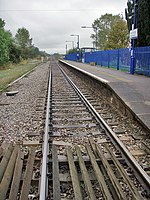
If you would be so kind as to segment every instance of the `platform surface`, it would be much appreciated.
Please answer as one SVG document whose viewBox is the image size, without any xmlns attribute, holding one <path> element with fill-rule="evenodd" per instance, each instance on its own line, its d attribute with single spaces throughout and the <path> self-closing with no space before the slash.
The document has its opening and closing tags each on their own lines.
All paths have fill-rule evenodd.
<svg viewBox="0 0 150 200">
<path fill-rule="evenodd" d="M 88 64 L 75 62 L 67 60 L 63 61 L 79 69 L 84 71 L 86 73 L 91 74 L 91 76 L 97 77 L 99 80 L 109 85 L 116 93 L 125 103 L 148 128 L 150 129 L 150 77 L 148 77 L 141 75 L 132 75 L 128 73 L 130 72 L 125 72 L 99 66 L 92 66 Z"/>
</svg>

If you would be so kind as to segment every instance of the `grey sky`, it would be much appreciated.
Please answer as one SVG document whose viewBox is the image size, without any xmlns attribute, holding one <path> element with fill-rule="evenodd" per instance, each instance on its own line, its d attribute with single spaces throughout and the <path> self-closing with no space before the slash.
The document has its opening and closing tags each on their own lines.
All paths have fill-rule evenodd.
<svg viewBox="0 0 150 200">
<path fill-rule="evenodd" d="M 80 34 L 80 47 L 87 46 L 92 46 L 92 40 L 89 38 L 92 33 L 92 29 L 81 29 L 81 25 L 91 26 L 95 19 L 99 18 L 102 14 L 109 13 L 116 14 L 123 13 L 127 3 L 127 0 L 87 0 L 83 1 L 79 0 L 20 0 L 0 0 L 0 18 L 4 19 L 6 23 L 5 29 L 10 30 L 14 36 L 18 28 L 25 27 L 29 31 L 30 35 L 33 39 L 33 44 L 42 50 L 52 53 L 58 52 L 59 53 L 65 53 L 65 41 L 70 41 L 74 40 L 76 46 L 77 37 L 70 37 L 71 34 Z M 68 48 L 72 47 L 72 42 L 68 43 L 67 42 Z"/>
</svg>

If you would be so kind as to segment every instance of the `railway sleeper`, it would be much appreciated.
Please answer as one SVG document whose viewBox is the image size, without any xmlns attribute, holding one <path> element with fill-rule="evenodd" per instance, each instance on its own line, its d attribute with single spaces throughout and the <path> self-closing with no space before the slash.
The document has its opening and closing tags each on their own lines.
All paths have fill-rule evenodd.
<svg viewBox="0 0 150 200">
<path fill-rule="evenodd" d="M 103 149 L 101 149 L 101 145 L 95 143 L 93 139 L 89 139 L 89 144 L 85 145 L 87 156 L 83 156 L 82 151 L 79 146 L 75 146 L 75 151 L 72 151 L 71 146 L 65 146 L 66 156 L 60 156 L 58 153 L 58 145 L 52 144 L 52 159 L 49 160 L 50 171 L 52 167 L 52 176 L 49 177 L 49 184 L 53 184 L 53 188 L 49 194 L 54 200 L 59 199 L 73 198 L 77 199 L 83 199 L 87 196 L 93 200 L 101 197 L 104 199 L 128 199 L 127 195 L 128 196 L 133 199 L 143 199 L 142 192 L 142 188 L 135 186 L 132 179 L 133 175 L 128 174 L 127 170 L 123 169 L 126 164 L 125 160 L 116 158 L 115 154 L 109 149 L 108 144 L 103 144 L 107 153 L 111 156 L 108 156 L 103 153 Z M 124 185 L 121 184 L 124 183 Z M 48 187 L 51 188 L 51 186 Z"/>
<path fill-rule="evenodd" d="M 41 152 L 36 151 L 35 147 L 30 147 L 27 154 L 24 153 L 19 145 L 14 146 L 11 144 L 9 144 L 7 149 L 2 149 L 2 157 L 0 161 L 0 175 L 1 179 L 0 184 L 0 200 L 7 200 L 5 199 L 13 200 L 17 199 L 22 200 L 27 200 L 31 196 L 38 198 L 38 187 L 39 181 L 38 170 L 34 172 L 34 168 L 37 168 L 33 165 L 35 164 L 39 167 L 40 163 L 40 159 L 39 154 Z M 31 195 L 32 191 L 31 191 L 33 187 L 36 187 L 37 191 L 36 192 L 37 195 Z"/>
</svg>

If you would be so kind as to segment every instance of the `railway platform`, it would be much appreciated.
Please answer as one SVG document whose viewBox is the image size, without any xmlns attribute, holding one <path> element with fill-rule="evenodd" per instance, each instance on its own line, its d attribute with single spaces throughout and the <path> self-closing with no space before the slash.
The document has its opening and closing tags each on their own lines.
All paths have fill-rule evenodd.
<svg viewBox="0 0 150 200">
<path fill-rule="evenodd" d="M 92 66 L 88 64 L 65 60 L 60 60 L 63 62 L 68 64 L 72 67 L 76 68 L 84 73 L 89 75 L 110 86 L 111 88 L 124 102 L 133 112 L 137 117 L 144 125 L 150 129 L 150 78 L 142 75 L 133 75 L 129 74 L 129 72 L 118 71 L 110 68 L 106 68 L 99 66 Z"/>
</svg>

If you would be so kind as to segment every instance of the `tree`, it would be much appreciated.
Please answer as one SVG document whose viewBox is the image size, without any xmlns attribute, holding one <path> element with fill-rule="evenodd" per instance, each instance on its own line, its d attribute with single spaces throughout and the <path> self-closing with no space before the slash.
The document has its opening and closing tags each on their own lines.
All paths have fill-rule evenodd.
<svg viewBox="0 0 150 200">
<path fill-rule="evenodd" d="M 39 48 L 37 47 L 31 46 L 33 47 L 29 48 L 29 57 L 32 58 L 38 57 L 40 54 Z"/>
<path fill-rule="evenodd" d="M 0 65 L 3 65 L 9 61 L 9 48 L 12 42 L 12 36 L 10 32 L 9 31 L 5 31 L 4 28 L 5 24 L 4 19 L 3 21 L 0 17 Z"/>
<path fill-rule="evenodd" d="M 108 36 L 111 29 L 115 23 L 121 19 L 121 16 L 119 15 L 115 15 L 109 14 L 105 13 L 107 14 L 101 16 L 100 18 L 96 19 L 92 25 L 93 29 L 95 33 L 91 35 L 91 37 L 94 41 L 95 44 L 96 42 L 96 27 L 98 30 L 98 43 L 97 45 L 99 49 L 105 49 L 106 45 L 108 41 Z"/>
<path fill-rule="evenodd" d="M 121 19 L 115 23 L 112 27 L 112 28 L 109 33 L 108 35 L 108 39 L 105 49 L 110 49 L 127 48 L 129 45 L 129 35 L 126 21 L 125 21 L 122 19 Z"/>
<path fill-rule="evenodd" d="M 5 22 L 1 17 L 0 20 L 0 65 L 4 65 L 9 61 L 13 61 L 11 62 L 17 63 L 22 59 L 20 58 L 26 59 L 36 57 L 40 55 L 41 56 L 45 56 L 49 55 L 44 52 L 40 52 L 38 48 L 33 46 L 32 43 L 32 38 L 30 38 L 30 36 L 29 31 L 25 28 L 19 28 L 15 36 L 15 38 L 13 38 L 11 32 L 4 29 L 5 23 Z"/>
<path fill-rule="evenodd" d="M 138 37 L 136 41 L 135 39 L 135 46 L 150 46 L 150 1 L 148 0 L 136 0 L 136 28 L 138 28 Z M 128 26 L 129 31 L 132 30 L 132 27 L 134 15 L 134 0 L 128 0 L 127 7 L 126 11 L 125 9 L 126 17 L 126 18 Z"/>
<path fill-rule="evenodd" d="M 67 53 L 69 54 L 76 53 L 77 52 L 77 48 L 72 48 L 74 49 L 69 49 Z"/>
<path fill-rule="evenodd" d="M 1 17 L 0 19 L 0 29 L 4 29 L 5 23 L 5 22 Z"/>
<path fill-rule="evenodd" d="M 13 41 L 10 45 L 9 50 L 9 60 L 13 62 L 14 63 L 19 63 L 21 59 L 21 54 L 20 50 L 16 45 L 16 43 L 15 45 Z"/>
<path fill-rule="evenodd" d="M 138 0 L 137 11 L 137 23 L 138 33 L 137 46 L 150 46 L 150 1 L 148 0 Z"/>
<path fill-rule="evenodd" d="M 24 59 L 28 59 L 26 58 L 30 57 L 30 54 L 32 46 L 32 38 L 30 38 L 30 36 L 29 32 L 26 28 L 22 27 L 24 28 L 19 28 L 17 31 L 16 35 L 15 36 L 16 45 L 20 48 L 21 53 L 21 57 Z"/>
<path fill-rule="evenodd" d="M 18 45 L 19 46 L 22 48 L 27 48 L 31 47 L 32 43 L 32 37 L 30 40 L 30 35 L 28 30 L 27 29 L 23 27 L 24 28 L 20 28 L 18 29 L 16 34 L 15 37 L 16 42 Z"/>
</svg>

